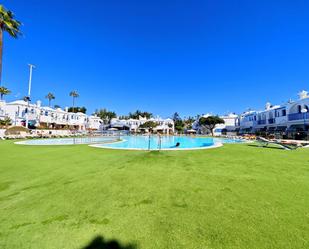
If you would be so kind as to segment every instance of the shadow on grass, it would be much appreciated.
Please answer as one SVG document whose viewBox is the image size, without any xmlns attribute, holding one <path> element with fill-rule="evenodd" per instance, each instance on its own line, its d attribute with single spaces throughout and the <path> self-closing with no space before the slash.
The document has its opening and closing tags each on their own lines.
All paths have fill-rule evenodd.
<svg viewBox="0 0 309 249">
<path fill-rule="evenodd" d="M 266 146 L 262 146 L 257 144 L 248 144 L 248 146 L 262 148 L 274 149 L 283 150 L 283 148 L 275 146 L 270 145 Z"/>
<path fill-rule="evenodd" d="M 97 236 L 87 245 L 81 248 L 82 249 L 137 249 L 136 245 L 132 244 L 125 245 L 121 245 L 118 241 L 114 240 L 105 241 L 103 237 L 104 236 Z"/>
</svg>

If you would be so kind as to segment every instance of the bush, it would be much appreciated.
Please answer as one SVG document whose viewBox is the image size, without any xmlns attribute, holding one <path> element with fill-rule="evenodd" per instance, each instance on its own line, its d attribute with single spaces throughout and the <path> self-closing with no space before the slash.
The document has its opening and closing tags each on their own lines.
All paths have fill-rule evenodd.
<svg viewBox="0 0 309 249">
<path fill-rule="evenodd" d="M 5 119 L 1 120 L 0 121 L 0 127 L 5 126 L 5 127 L 11 125 L 11 121 L 10 118 L 6 117 Z"/>
</svg>

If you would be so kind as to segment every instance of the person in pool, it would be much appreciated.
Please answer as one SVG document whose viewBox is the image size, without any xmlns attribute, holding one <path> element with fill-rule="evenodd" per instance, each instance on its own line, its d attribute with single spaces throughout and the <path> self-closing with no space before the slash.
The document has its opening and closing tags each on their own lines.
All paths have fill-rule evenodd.
<svg viewBox="0 0 309 249">
<path fill-rule="evenodd" d="M 180 146 L 180 143 L 178 141 L 175 146 L 172 147 L 176 148 Z"/>
</svg>

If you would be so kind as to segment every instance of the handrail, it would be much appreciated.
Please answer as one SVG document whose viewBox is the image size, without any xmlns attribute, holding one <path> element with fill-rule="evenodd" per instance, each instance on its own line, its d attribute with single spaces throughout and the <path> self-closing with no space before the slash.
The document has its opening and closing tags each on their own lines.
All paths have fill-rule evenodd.
<svg viewBox="0 0 309 249">
<path fill-rule="evenodd" d="M 161 150 L 161 139 L 162 139 L 160 135 L 158 135 L 158 139 L 159 137 L 158 142 L 158 150 Z"/>
</svg>

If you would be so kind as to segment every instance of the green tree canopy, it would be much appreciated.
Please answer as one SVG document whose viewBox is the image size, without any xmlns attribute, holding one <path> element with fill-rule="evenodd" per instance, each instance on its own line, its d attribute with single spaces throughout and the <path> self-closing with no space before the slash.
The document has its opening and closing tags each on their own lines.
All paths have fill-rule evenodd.
<svg viewBox="0 0 309 249">
<path fill-rule="evenodd" d="M 96 110 L 95 113 L 95 114 L 103 120 L 104 124 L 109 124 L 112 118 L 116 118 L 117 116 L 115 112 L 114 111 L 110 111 L 105 108 L 101 108 L 103 109 Z"/>
<path fill-rule="evenodd" d="M 0 120 L 0 126 L 8 126 L 12 124 L 10 123 L 12 123 L 10 118 L 7 117 L 2 120 Z"/>
<path fill-rule="evenodd" d="M 183 132 L 184 130 L 185 125 L 183 121 L 184 120 L 179 119 L 181 120 L 178 120 L 174 121 L 175 130 L 178 132 Z"/>
<path fill-rule="evenodd" d="M 218 116 L 211 116 L 207 117 L 201 117 L 199 120 L 199 125 L 208 129 L 211 131 L 212 135 L 214 135 L 214 129 L 217 124 L 223 124 L 225 123 L 223 119 Z"/>
<path fill-rule="evenodd" d="M 139 128 L 147 129 L 151 130 L 156 127 L 157 127 L 157 123 L 153 121 L 148 121 L 144 123 L 139 126 Z"/>
<path fill-rule="evenodd" d="M 149 119 L 153 117 L 153 114 L 149 112 L 145 111 L 136 110 L 136 111 L 132 113 L 130 112 L 128 116 L 128 118 L 137 119 L 139 119 L 140 116 L 145 118 Z"/>
<path fill-rule="evenodd" d="M 176 131 L 179 132 L 183 132 L 184 130 L 185 124 L 183 120 L 181 118 L 178 112 L 175 112 L 172 117 L 172 118 L 174 122 L 174 126 Z"/>
<path fill-rule="evenodd" d="M 2 5 L 0 5 L 0 85 L 1 87 L 2 79 L 2 64 L 3 44 L 3 34 L 4 32 L 8 33 L 11 37 L 16 38 L 21 34 L 20 29 L 21 23 L 17 20 L 14 17 L 14 15 L 12 11 L 8 10 Z"/>
<path fill-rule="evenodd" d="M 55 95 L 53 93 L 49 92 L 45 97 L 47 100 L 48 98 L 49 106 L 50 108 L 51 101 L 55 99 Z"/>
<path fill-rule="evenodd" d="M 86 107 L 69 107 L 68 110 L 70 112 L 77 113 L 78 112 L 85 113 L 85 115 L 87 110 Z"/>
<path fill-rule="evenodd" d="M 69 95 L 70 96 L 72 97 L 72 104 L 73 108 L 72 112 L 77 112 L 73 109 L 75 109 L 75 99 L 79 97 L 79 93 L 75 90 L 74 90 L 70 92 Z"/>
<path fill-rule="evenodd" d="M 7 95 L 11 93 L 11 92 L 8 88 L 1 86 L 0 89 L 0 100 L 3 100 L 4 95 Z"/>
<path fill-rule="evenodd" d="M 187 129 L 192 129 L 192 126 L 195 120 L 193 117 L 190 116 L 188 117 L 183 120 L 184 124 L 184 128 Z"/>
</svg>

